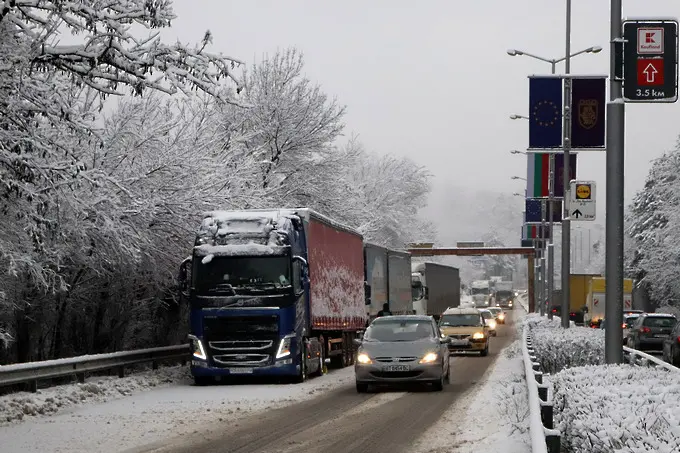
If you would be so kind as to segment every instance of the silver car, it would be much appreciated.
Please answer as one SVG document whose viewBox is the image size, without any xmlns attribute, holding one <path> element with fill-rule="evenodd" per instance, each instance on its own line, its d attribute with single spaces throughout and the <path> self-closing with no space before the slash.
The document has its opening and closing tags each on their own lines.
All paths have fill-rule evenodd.
<svg viewBox="0 0 680 453">
<path fill-rule="evenodd" d="M 359 393 L 367 392 L 369 385 L 418 382 L 423 383 L 431 383 L 436 391 L 441 391 L 449 379 L 448 337 L 442 335 L 433 317 L 418 315 L 403 315 L 376 318 L 367 329 L 362 339 L 355 342 L 359 345 L 355 362 L 356 388 Z"/>
</svg>

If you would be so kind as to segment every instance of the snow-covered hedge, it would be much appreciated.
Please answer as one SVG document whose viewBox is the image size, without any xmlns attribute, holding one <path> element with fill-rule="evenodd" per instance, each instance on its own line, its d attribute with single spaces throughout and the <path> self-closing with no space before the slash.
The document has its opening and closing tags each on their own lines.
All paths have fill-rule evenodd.
<svg viewBox="0 0 680 453">
<path fill-rule="evenodd" d="M 554 391 L 555 427 L 561 431 L 563 448 L 572 453 L 608 453 L 613 452 L 640 453 L 644 452 L 669 453 L 680 451 L 680 374 L 656 368 L 644 368 L 627 365 L 606 365 L 577 367 L 563 370 L 550 378 Z"/>
<path fill-rule="evenodd" d="M 533 337 L 537 359 L 543 372 L 553 374 L 566 368 L 589 365 L 600 365 L 605 363 L 604 356 L 604 348 L 605 342 L 604 330 L 576 326 L 572 326 L 568 329 L 560 328 L 560 318 L 550 320 L 535 314 L 528 314 L 524 321 L 530 327 Z"/>
</svg>

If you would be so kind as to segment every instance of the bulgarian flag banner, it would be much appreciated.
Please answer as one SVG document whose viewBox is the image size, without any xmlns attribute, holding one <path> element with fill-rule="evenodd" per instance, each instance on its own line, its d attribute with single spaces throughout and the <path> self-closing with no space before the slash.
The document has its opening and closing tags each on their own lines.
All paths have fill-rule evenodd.
<svg viewBox="0 0 680 453">
<path fill-rule="evenodd" d="M 527 171 L 527 189 L 526 198 L 540 198 L 549 197 L 550 153 L 527 153 L 527 160 L 528 164 Z M 560 153 L 555 153 L 555 171 L 554 198 L 562 198 L 564 195 L 563 175 L 564 167 L 564 154 Z M 570 157 L 570 181 L 576 178 L 577 155 L 571 152 Z"/>
</svg>

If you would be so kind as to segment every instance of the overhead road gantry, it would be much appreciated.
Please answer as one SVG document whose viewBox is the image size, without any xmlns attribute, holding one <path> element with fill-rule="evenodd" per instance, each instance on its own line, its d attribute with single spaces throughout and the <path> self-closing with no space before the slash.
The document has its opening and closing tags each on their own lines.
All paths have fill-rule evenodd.
<svg viewBox="0 0 680 453">
<path fill-rule="evenodd" d="M 420 247 L 417 246 L 406 249 L 414 257 L 441 256 L 477 256 L 500 255 L 519 255 L 527 258 L 528 272 L 528 285 L 529 313 L 535 312 L 534 276 L 534 261 L 536 257 L 536 249 L 532 247 L 437 247 Z"/>
</svg>

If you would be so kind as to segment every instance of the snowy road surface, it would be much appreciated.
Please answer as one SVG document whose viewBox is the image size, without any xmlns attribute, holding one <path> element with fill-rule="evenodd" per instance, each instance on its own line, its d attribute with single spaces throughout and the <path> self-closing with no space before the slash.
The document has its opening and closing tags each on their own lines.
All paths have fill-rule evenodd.
<svg viewBox="0 0 680 453">
<path fill-rule="evenodd" d="M 232 422 L 215 423 L 198 428 L 195 434 L 183 438 L 169 439 L 150 448 L 133 450 L 137 452 L 160 453 L 318 453 L 336 453 L 357 452 L 386 453 L 413 452 L 416 441 L 435 425 L 461 396 L 483 379 L 487 371 L 497 358 L 500 350 L 512 341 L 514 334 L 513 315 L 506 326 L 499 326 L 499 336 L 492 339 L 489 357 L 459 356 L 452 359 L 452 382 L 443 392 L 417 391 L 388 391 L 375 394 L 357 394 L 352 381 L 318 398 L 241 419 L 237 425 Z M 425 451 L 444 452 L 452 449 L 436 447 Z M 460 416 L 465 419 L 465 411 Z"/>
</svg>

